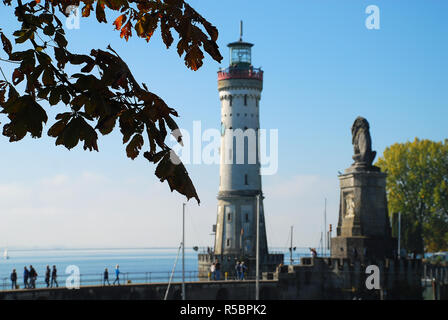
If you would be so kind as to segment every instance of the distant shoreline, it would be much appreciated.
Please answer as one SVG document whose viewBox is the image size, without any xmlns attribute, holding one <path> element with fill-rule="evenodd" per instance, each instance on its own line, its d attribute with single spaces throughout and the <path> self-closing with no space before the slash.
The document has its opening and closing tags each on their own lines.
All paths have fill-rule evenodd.
<svg viewBox="0 0 448 320">
<path fill-rule="evenodd" d="M 35 250 L 46 251 L 69 250 L 73 250 L 73 251 L 77 250 L 81 251 L 82 250 L 89 250 L 87 251 L 94 250 L 143 250 L 154 249 L 159 250 L 172 249 L 176 249 L 179 247 L 84 247 L 86 248 L 80 247 L 2 247 L 5 249 L 7 248 L 9 252 L 12 251 L 26 251 Z M 185 249 L 189 249 L 191 248 L 187 248 Z"/>
</svg>

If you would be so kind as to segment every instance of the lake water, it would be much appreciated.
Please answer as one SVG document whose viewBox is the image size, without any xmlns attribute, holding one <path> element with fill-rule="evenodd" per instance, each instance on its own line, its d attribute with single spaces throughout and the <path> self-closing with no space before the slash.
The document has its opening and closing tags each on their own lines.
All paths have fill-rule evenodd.
<svg viewBox="0 0 448 320">
<path fill-rule="evenodd" d="M 109 280 L 111 284 L 115 278 L 114 267 L 118 264 L 121 272 L 120 279 L 121 283 L 129 281 L 133 283 L 154 282 L 168 282 L 178 253 L 178 248 L 129 248 L 125 249 L 52 249 L 8 250 L 9 259 L 0 258 L 0 290 L 9 289 L 11 285 L 10 276 L 12 270 L 16 269 L 18 277 L 18 285 L 23 289 L 23 274 L 24 266 L 32 265 L 38 274 L 37 287 L 42 287 L 46 286 L 44 282 L 45 269 L 48 264 L 50 268 L 55 264 L 58 271 L 58 281 L 60 286 L 65 286 L 65 280 L 70 273 L 66 273 L 66 267 L 73 265 L 78 268 L 81 276 L 81 285 L 96 285 L 101 284 L 105 267 L 109 269 Z M 192 281 L 197 279 L 198 262 L 197 258 L 198 252 L 185 248 L 185 259 L 186 281 Z M 181 254 L 179 257 L 172 281 L 180 281 L 182 267 Z M 308 248 L 299 248 L 294 253 L 295 264 L 299 261 L 299 257 L 310 255 Z M 285 253 L 285 264 L 289 262 L 289 249 L 274 248 L 273 251 Z"/>
</svg>

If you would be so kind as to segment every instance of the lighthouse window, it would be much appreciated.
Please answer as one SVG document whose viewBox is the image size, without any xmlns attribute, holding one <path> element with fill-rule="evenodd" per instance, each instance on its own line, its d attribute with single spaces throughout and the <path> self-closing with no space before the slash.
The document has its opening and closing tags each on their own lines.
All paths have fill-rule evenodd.
<svg viewBox="0 0 448 320">
<path fill-rule="evenodd" d="M 230 106 L 232 106 L 232 94 L 231 96 L 230 94 L 229 99 Z"/>
<path fill-rule="evenodd" d="M 236 65 L 241 63 L 250 64 L 251 62 L 251 51 L 250 47 L 247 46 L 243 44 L 244 45 L 239 45 L 231 47 L 230 50 L 230 64 L 232 65 Z"/>
<path fill-rule="evenodd" d="M 244 105 L 247 106 L 247 95 L 244 95 Z"/>
<path fill-rule="evenodd" d="M 226 244 L 228 248 L 230 245 L 230 239 L 227 239 Z"/>
<path fill-rule="evenodd" d="M 231 221 L 231 213 L 228 213 L 227 218 L 228 221 Z"/>
<path fill-rule="evenodd" d="M 256 99 L 256 107 L 260 106 L 259 105 L 259 101 L 260 100 Z"/>
<path fill-rule="evenodd" d="M 248 222 L 249 222 L 249 216 L 247 212 L 245 215 L 245 221 Z"/>
<path fill-rule="evenodd" d="M 249 175 L 245 174 L 245 185 L 248 185 L 248 176 Z"/>
</svg>

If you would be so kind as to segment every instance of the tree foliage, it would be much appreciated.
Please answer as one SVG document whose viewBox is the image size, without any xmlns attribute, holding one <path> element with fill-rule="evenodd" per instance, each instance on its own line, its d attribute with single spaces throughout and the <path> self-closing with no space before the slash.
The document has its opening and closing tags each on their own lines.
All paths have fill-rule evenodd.
<svg viewBox="0 0 448 320">
<path fill-rule="evenodd" d="M 10 121 L 3 125 L 2 133 L 12 142 L 21 141 L 28 133 L 34 138 L 40 138 L 48 117 L 43 102 L 47 102 L 51 106 L 61 103 L 67 106 L 67 111 L 56 115 L 56 122 L 48 129 L 48 135 L 56 139 L 56 145 L 62 145 L 69 149 L 76 147 L 81 141 L 85 150 L 98 151 L 98 134 L 107 135 L 118 125 L 122 135 L 128 157 L 134 159 L 139 155 L 146 142 L 148 147 L 143 156 L 157 166 L 155 173 L 161 181 L 168 181 L 170 188 L 183 194 L 189 199 L 193 197 L 200 200 L 183 164 L 174 164 L 169 158 L 175 156 L 165 142 L 168 128 L 180 142 L 181 138 L 175 130 L 179 128 L 173 118 L 178 116 L 177 112 L 156 95 L 148 90 L 147 86 L 136 81 L 128 66 L 109 45 L 106 50 L 92 49 L 89 55 L 70 51 L 62 23 L 58 16 L 66 16 L 70 13 L 69 6 L 81 6 L 83 18 L 95 13 L 98 23 L 107 23 L 106 10 L 120 15 L 112 23 L 126 41 L 134 34 L 148 42 L 159 26 L 164 44 L 169 48 L 174 42 L 173 32 L 178 34 L 177 51 L 184 60 L 187 67 L 195 71 L 202 66 L 204 55 L 202 49 L 218 62 L 222 60 L 216 41 L 218 36 L 218 30 L 183 0 L 36 0 L 32 1 L 18 0 L 15 6 L 15 15 L 22 27 L 13 33 L 14 43 L 10 40 L 11 36 L 0 31 L 1 42 L 7 58 L 1 61 L 16 64 L 10 80 L 6 77 L 0 81 L 0 110 Z M 67 65 L 78 66 L 80 72 L 69 75 L 65 71 Z M 13 5 L 11 0 L 2 0 L 5 7 Z M 19 83 L 23 89 L 18 89 Z"/>
<path fill-rule="evenodd" d="M 402 246 L 412 252 L 422 253 L 424 248 L 429 252 L 448 250 L 448 140 L 441 142 L 415 139 L 413 142 L 397 143 L 387 148 L 382 156 L 378 161 L 376 165 L 388 174 L 387 179 L 387 187 L 389 211 L 395 221 L 398 213 L 401 212 L 402 218 Z M 393 228 L 396 234 L 396 222 Z"/>
</svg>

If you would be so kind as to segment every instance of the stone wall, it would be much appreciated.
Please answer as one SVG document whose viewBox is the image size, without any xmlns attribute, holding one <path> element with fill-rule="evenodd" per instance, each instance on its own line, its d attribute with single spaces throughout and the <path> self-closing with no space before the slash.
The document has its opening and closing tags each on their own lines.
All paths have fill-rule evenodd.
<svg viewBox="0 0 448 320">
<path fill-rule="evenodd" d="M 414 300 L 423 298 L 422 280 L 424 268 L 421 260 L 392 260 L 370 261 L 380 268 L 380 281 L 382 290 L 367 290 L 365 283 L 367 275 L 365 271 L 367 265 L 361 264 L 358 260 L 351 264 L 349 259 L 321 258 L 302 258 L 300 265 L 278 267 L 277 272 L 263 272 L 263 279 L 260 283 L 260 299 L 286 300 L 317 299 L 321 300 L 342 299 L 350 300 L 355 299 L 410 299 Z M 102 286 L 83 287 L 78 290 L 70 290 L 63 288 L 8 291 L 0 291 L 0 299 L 134 299 L 159 300 L 163 299 L 167 286 L 166 282 L 152 284 L 137 284 L 101 287 Z M 186 283 L 186 291 L 187 299 L 196 300 L 246 300 L 255 298 L 255 281 L 203 281 Z M 444 269 L 425 269 L 430 274 L 437 277 L 437 297 L 441 299 L 446 298 L 446 286 L 448 282 L 448 272 Z M 168 299 L 181 299 L 181 284 L 176 283 L 171 286 Z"/>
<path fill-rule="evenodd" d="M 41 289 L 27 290 L 0 291 L 0 300 L 163 300 L 167 287 L 167 283 L 161 284 L 154 283 L 152 284 L 135 284 L 116 286 L 87 286 L 71 290 L 64 288 Z M 255 281 L 204 281 L 202 282 L 186 282 L 186 295 L 188 300 L 246 300 L 255 298 Z M 277 281 L 260 281 L 260 298 L 265 299 L 274 299 L 277 291 Z M 176 283 L 171 285 L 168 297 L 169 300 L 181 300 L 181 283 Z"/>
<path fill-rule="evenodd" d="M 422 265 L 421 260 L 388 260 L 370 261 L 363 265 L 359 260 L 353 263 L 348 259 L 324 258 L 302 258 L 301 265 L 293 266 L 283 266 L 277 276 L 279 287 L 287 288 L 283 295 L 283 299 L 406 299 L 422 299 L 422 289 L 421 285 L 422 271 Z M 380 272 L 380 282 L 382 290 L 367 290 L 365 283 L 367 278 L 366 269 L 367 265 L 378 265 Z"/>
</svg>

